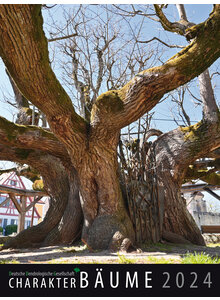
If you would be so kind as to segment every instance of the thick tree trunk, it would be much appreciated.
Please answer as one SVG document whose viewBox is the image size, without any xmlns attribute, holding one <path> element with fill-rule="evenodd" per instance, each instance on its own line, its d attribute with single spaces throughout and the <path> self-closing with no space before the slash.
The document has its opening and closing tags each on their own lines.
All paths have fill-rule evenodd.
<svg viewBox="0 0 220 300">
<path fill-rule="evenodd" d="M 180 236 L 182 239 L 182 243 L 187 243 L 187 240 L 193 244 L 202 245 L 206 245 L 200 231 L 195 221 L 187 209 L 185 199 L 181 196 L 180 185 L 175 182 L 171 176 L 163 176 L 163 185 L 165 197 L 165 204 L 163 230 L 163 235 L 162 235 L 165 240 L 169 239 L 168 233 L 173 233 L 177 235 L 176 242 L 174 238 L 176 237 L 171 235 L 170 241 L 180 243 L 181 241 Z"/>
<path fill-rule="evenodd" d="M 108 147 L 97 145 L 85 154 L 82 164 L 79 169 L 81 198 L 81 202 L 84 218 L 84 223 L 82 235 L 82 240 L 90 247 L 94 249 L 105 249 L 109 248 L 114 249 L 120 248 L 122 243 L 125 238 L 129 238 L 131 242 L 134 242 L 134 231 L 124 203 L 119 181 L 118 166 L 116 147 Z"/>
<path fill-rule="evenodd" d="M 115 147 L 100 147 L 100 145 L 95 147 L 90 151 L 84 153 L 83 160 L 79 163 L 77 172 L 70 166 L 64 167 L 60 160 L 48 155 L 39 156 L 36 162 L 36 154 L 30 154 L 28 158 L 28 163 L 37 169 L 43 175 L 45 186 L 52 198 L 51 204 L 44 220 L 38 225 L 23 231 L 18 235 L 7 243 L 3 248 L 20 248 L 36 246 L 45 246 L 57 244 L 68 244 L 81 237 L 84 242 L 93 249 L 105 249 L 110 248 L 116 251 L 129 238 L 129 243 L 134 241 L 134 231 L 126 209 L 122 195 L 119 181 L 117 157 Z M 83 232 L 81 236 L 83 216 L 84 218 Z M 79 185 L 81 194 L 79 201 Z M 78 184 L 78 174 L 80 178 L 80 182 Z"/>
<path fill-rule="evenodd" d="M 76 240 L 80 238 L 82 230 L 83 218 L 79 195 L 79 186 L 78 181 L 76 177 L 76 173 L 74 171 L 73 174 L 70 174 L 70 188 L 68 198 L 68 202 L 59 223 L 51 230 L 44 240 L 42 245 L 72 244 Z"/>
<path fill-rule="evenodd" d="M 57 80 L 50 66 L 48 52 L 47 41 L 43 31 L 43 22 L 40 6 L 30 5 L 0 5 L 0 54 L 16 85 L 23 95 L 28 99 L 46 115 L 51 129 L 62 144 L 58 145 L 56 138 L 48 132 L 37 130 L 33 128 L 10 126 L 11 132 L 3 136 L 2 144 L 20 149 L 14 149 L 25 163 L 33 164 L 45 178 L 46 188 L 53 197 L 51 205 L 44 221 L 39 225 L 22 232 L 9 243 L 17 247 L 26 245 L 41 244 L 53 244 L 61 241 L 70 242 L 77 236 L 80 229 L 81 215 L 78 192 L 75 188 L 76 182 L 65 173 L 69 168 L 59 164 L 38 163 L 35 156 L 32 161 L 29 159 L 30 153 L 34 149 L 45 151 L 41 146 L 47 136 L 50 144 L 46 143 L 46 152 L 58 157 L 63 156 L 63 147 L 71 158 L 70 164 L 75 168 L 80 179 L 81 204 L 84 217 L 84 222 L 82 238 L 89 247 L 96 249 L 104 249 L 122 244 L 129 238 L 130 242 L 134 242 L 134 232 L 123 201 L 117 172 L 118 166 L 116 152 L 117 140 L 117 133 L 120 129 L 136 120 L 156 105 L 164 94 L 182 85 L 201 73 L 219 57 L 220 53 L 218 44 L 220 21 L 220 6 L 216 5 L 208 20 L 202 24 L 193 27 L 186 33 L 189 38 L 195 38 L 190 45 L 173 57 L 162 66 L 143 71 L 135 77 L 127 84 L 119 90 L 109 91 L 99 96 L 92 107 L 90 124 L 75 112 L 71 100 Z M 182 176 L 177 176 L 179 172 L 206 151 L 204 145 L 210 151 L 210 141 L 203 132 L 211 133 L 205 121 L 190 128 L 183 128 L 167 135 L 157 149 L 158 182 L 164 187 L 165 197 L 164 231 L 179 235 L 194 243 L 204 244 L 198 229 L 190 216 L 180 195 L 180 188 Z M 58 152 L 54 153 L 54 144 L 60 148 Z M 20 131 L 20 138 L 16 139 L 16 131 Z M 212 146 L 219 146 L 219 141 L 214 141 Z M 213 120 L 218 117 L 215 107 Z M 0 123 L 3 129 L 6 122 Z M 28 136 L 24 135 L 29 132 Z"/>
<path fill-rule="evenodd" d="M 82 213 L 80 205 L 78 184 L 76 174 L 73 168 L 70 167 L 71 171 L 66 170 L 59 159 L 48 155 L 38 156 L 38 160 L 36 160 L 36 156 L 31 157 L 31 154 L 29 158 L 29 163 L 45 176 L 43 176 L 45 187 L 51 196 L 51 202 L 47 213 L 43 221 L 39 224 L 22 231 L 22 232 L 15 237 L 9 240 L 4 246 L 4 248 L 13 248 L 36 247 L 43 245 L 45 246 L 57 244 L 68 244 L 78 237 L 82 223 Z"/>
<path fill-rule="evenodd" d="M 205 245 L 204 240 L 198 227 L 187 209 L 185 200 L 181 195 L 181 187 L 185 172 L 188 167 L 191 160 L 192 160 L 190 152 L 186 152 L 192 147 L 192 143 L 186 140 L 185 141 L 180 129 L 177 129 L 161 136 L 154 142 L 154 149 L 156 156 L 156 170 L 158 183 L 160 187 L 164 192 L 164 217 L 163 226 L 164 238 L 168 237 L 167 232 L 171 237 L 171 233 L 177 234 L 181 238 L 176 241 L 178 244 L 178 240 L 185 240 L 197 245 Z"/>
</svg>

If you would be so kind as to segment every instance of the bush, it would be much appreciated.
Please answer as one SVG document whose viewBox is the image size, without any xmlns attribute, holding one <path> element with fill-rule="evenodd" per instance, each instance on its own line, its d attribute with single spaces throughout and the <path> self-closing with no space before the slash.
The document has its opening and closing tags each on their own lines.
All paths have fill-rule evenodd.
<svg viewBox="0 0 220 300">
<path fill-rule="evenodd" d="M 15 232 L 17 232 L 17 225 L 7 225 L 5 228 L 5 234 L 6 236 L 11 234 Z"/>
<path fill-rule="evenodd" d="M 3 232 L 3 227 L 0 226 L 0 234 L 4 233 Z"/>
</svg>

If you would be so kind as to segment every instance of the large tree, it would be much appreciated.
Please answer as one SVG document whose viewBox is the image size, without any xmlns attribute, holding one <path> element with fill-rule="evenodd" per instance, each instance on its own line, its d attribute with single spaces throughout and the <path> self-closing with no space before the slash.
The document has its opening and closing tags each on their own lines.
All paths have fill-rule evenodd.
<svg viewBox="0 0 220 300">
<path fill-rule="evenodd" d="M 52 197 L 51 206 L 44 221 L 39 225 L 22 232 L 7 245 L 12 247 L 72 241 L 78 237 L 83 219 L 82 240 L 92 249 L 105 249 L 127 238 L 134 242 L 134 230 L 123 199 L 118 171 L 117 148 L 120 130 L 127 125 L 135 121 L 155 106 L 165 94 L 188 82 L 206 70 L 220 55 L 220 5 L 215 5 L 210 17 L 204 22 L 198 25 L 185 27 L 178 25 L 191 43 L 161 66 L 142 71 L 120 89 L 107 91 L 93 100 L 90 117 L 84 118 L 77 114 L 69 97 L 57 79 L 51 68 L 48 53 L 48 43 L 43 30 L 43 21 L 40 5 L 0 5 L 0 54 L 11 77 L 22 95 L 42 111 L 46 116 L 51 132 L 34 126 L 18 125 L 1 118 L 0 123 L 1 148 L 0 159 L 9 160 L 27 164 L 38 170 L 44 180 L 46 189 Z M 181 197 L 180 188 L 189 165 L 197 159 L 218 148 L 220 143 L 219 128 L 219 112 L 213 97 L 203 98 L 204 114 L 202 121 L 194 126 L 178 128 L 159 137 L 154 144 L 154 150 L 156 154 L 158 181 L 165 191 L 164 237 L 173 232 L 196 244 L 204 243 L 196 224 L 190 216 Z M 156 6 L 156 12 L 167 27 L 174 24 L 168 24 L 161 12 L 160 7 Z"/>
</svg>

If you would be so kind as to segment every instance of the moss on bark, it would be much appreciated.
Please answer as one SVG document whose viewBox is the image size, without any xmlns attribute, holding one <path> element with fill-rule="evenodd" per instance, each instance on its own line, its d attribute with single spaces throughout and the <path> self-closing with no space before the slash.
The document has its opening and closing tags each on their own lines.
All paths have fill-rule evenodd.
<svg viewBox="0 0 220 300">
<path fill-rule="evenodd" d="M 18 157 L 23 160 L 25 161 L 28 157 L 30 154 L 31 153 L 35 152 L 33 151 L 35 150 L 25 149 L 17 149 L 16 148 L 15 153 L 17 156 Z"/>
<path fill-rule="evenodd" d="M 122 111 L 124 109 L 124 105 L 119 93 L 117 90 L 110 90 L 112 91 L 108 91 L 102 94 L 97 98 L 95 103 L 94 103 L 91 115 L 91 121 L 93 120 L 97 112 L 101 110 L 102 113 L 106 115 L 107 114 L 111 115 Z"/>
<path fill-rule="evenodd" d="M 42 191 L 44 190 L 44 184 L 42 179 L 39 179 L 35 180 L 32 186 L 33 190 Z"/>
<path fill-rule="evenodd" d="M 186 127 L 180 127 L 180 129 L 184 134 L 184 140 L 186 141 L 188 140 L 193 142 L 194 141 L 199 140 L 205 136 L 203 135 L 207 132 L 208 126 L 207 122 L 203 121 L 201 121 L 193 125 Z"/>
<path fill-rule="evenodd" d="M 204 181 L 209 184 L 214 185 L 220 185 L 220 174 L 213 172 L 213 170 L 203 169 L 198 169 L 192 166 L 189 166 L 185 175 L 186 181 L 193 180 L 202 179 L 200 180 Z"/>
<path fill-rule="evenodd" d="M 10 142 L 11 141 L 16 140 L 18 137 L 24 134 L 32 133 L 36 132 L 36 133 L 38 137 L 41 136 L 47 138 L 47 139 L 57 141 L 57 139 L 53 133 L 49 131 L 42 129 L 42 128 L 30 125 L 22 125 L 13 123 L 2 117 L 0 117 L 0 131 L 4 131 L 6 136 Z"/>
</svg>

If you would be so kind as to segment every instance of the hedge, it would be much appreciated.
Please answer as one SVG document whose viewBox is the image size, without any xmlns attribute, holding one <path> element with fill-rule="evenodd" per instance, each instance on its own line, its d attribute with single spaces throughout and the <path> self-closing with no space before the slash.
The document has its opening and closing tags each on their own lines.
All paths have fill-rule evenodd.
<svg viewBox="0 0 220 300">
<path fill-rule="evenodd" d="M 5 235 L 10 235 L 15 232 L 17 232 L 17 225 L 7 225 L 5 228 Z"/>
</svg>

